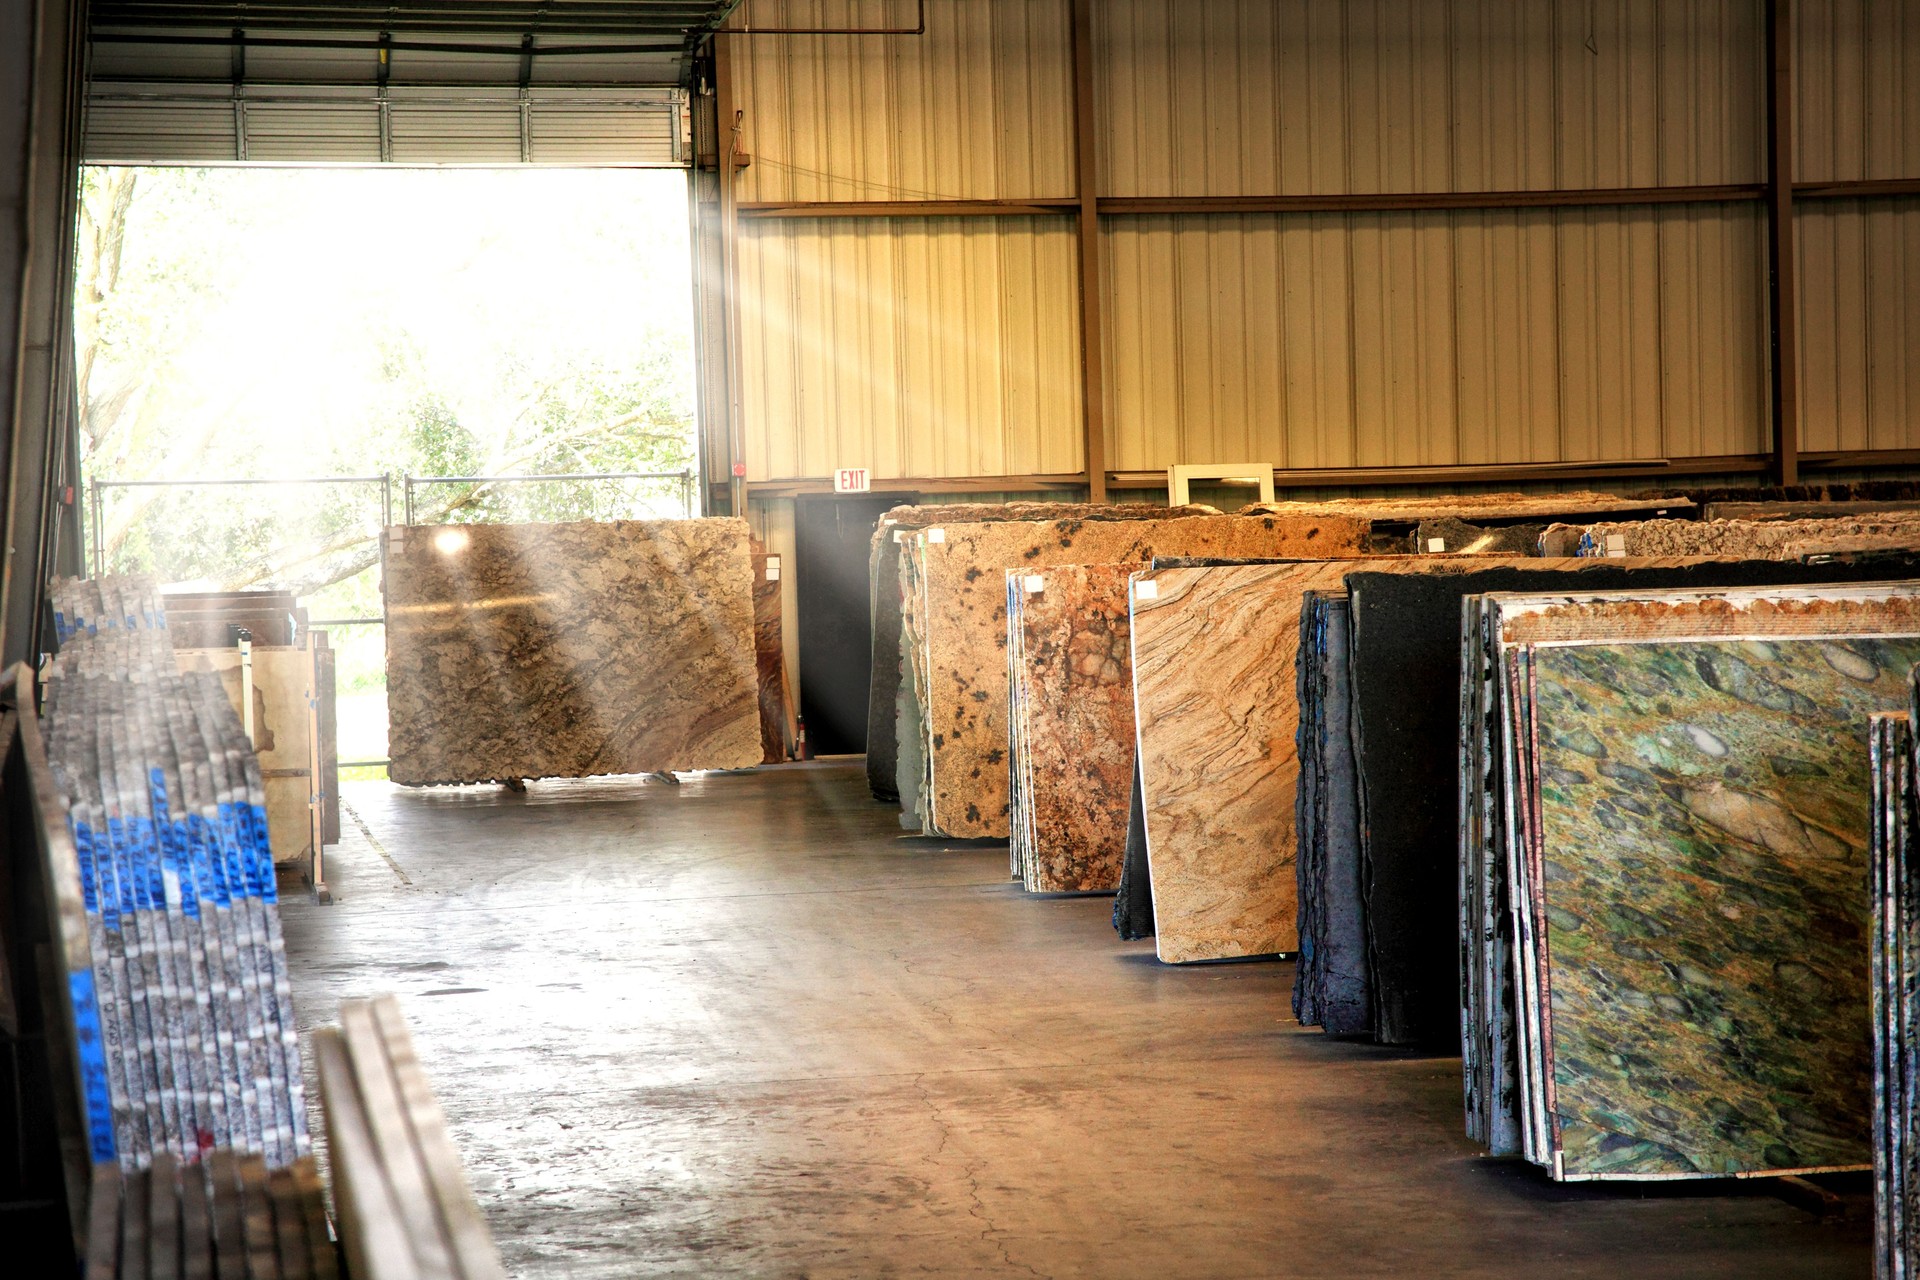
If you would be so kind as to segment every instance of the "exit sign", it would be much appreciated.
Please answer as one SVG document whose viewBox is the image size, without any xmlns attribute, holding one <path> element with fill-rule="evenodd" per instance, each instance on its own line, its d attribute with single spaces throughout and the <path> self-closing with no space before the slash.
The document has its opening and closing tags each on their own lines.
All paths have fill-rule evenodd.
<svg viewBox="0 0 1920 1280">
<path fill-rule="evenodd" d="M 834 488 L 835 493 L 865 493 L 870 491 L 871 486 L 869 470 L 865 468 L 842 468 L 835 471 Z"/>
</svg>

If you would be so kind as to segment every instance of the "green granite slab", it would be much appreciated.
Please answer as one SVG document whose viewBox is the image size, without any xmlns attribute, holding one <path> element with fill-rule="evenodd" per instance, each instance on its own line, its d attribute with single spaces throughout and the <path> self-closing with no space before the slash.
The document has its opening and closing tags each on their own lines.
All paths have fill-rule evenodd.
<svg viewBox="0 0 1920 1280">
<path fill-rule="evenodd" d="M 1527 667 L 1534 793 L 1533 853 L 1518 869 L 1531 912 L 1541 924 L 1536 957 L 1543 1080 L 1556 1174 L 1567 1178 L 1720 1176 L 1858 1167 L 1870 1161 L 1867 852 L 1869 833 L 1868 716 L 1904 706 L 1920 637 L 1856 637 L 1837 639 L 1722 640 L 1534 647 Z"/>
</svg>

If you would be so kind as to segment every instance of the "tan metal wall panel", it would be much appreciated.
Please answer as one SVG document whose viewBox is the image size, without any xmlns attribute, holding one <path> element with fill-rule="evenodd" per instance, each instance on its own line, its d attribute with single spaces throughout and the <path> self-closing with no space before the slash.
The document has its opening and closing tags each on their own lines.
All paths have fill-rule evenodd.
<svg viewBox="0 0 1920 1280">
<path fill-rule="evenodd" d="M 1660 208 L 1112 219 L 1106 226 L 1110 467 L 1151 471 L 1178 462 L 1264 461 L 1297 468 L 1648 458 L 1760 449 L 1767 414 L 1758 207 L 1730 204 Z"/>
<path fill-rule="evenodd" d="M 1042 198 L 1074 194 L 1071 124 L 1072 102 L 1067 0 L 928 0 L 926 35 L 890 37 L 758 37 L 732 42 L 744 147 L 753 157 L 738 190 L 742 201 Z M 883 25 L 912 20 L 913 4 L 870 0 L 757 0 L 749 15 L 756 26 Z"/>
<path fill-rule="evenodd" d="M 1102 159 L 1108 196 L 1182 196 L 1457 191 L 1754 182 L 1762 162 L 1758 7 L 1749 0 L 1207 0 L 1111 0 L 1096 26 Z"/>
<path fill-rule="evenodd" d="M 833 219 L 742 220 L 738 255 L 743 392 L 750 480 L 817 477 L 843 466 L 867 466 L 876 477 L 1064 473 L 1082 467 L 1073 231 L 1065 220 L 1016 218 Z"/>
<path fill-rule="evenodd" d="M 1920 177 L 1920 7 L 1911 0 L 1796 0 L 1794 33 L 1796 178 L 1805 182 Z"/>
<path fill-rule="evenodd" d="M 1799 329 L 1801 358 L 1802 448 L 1813 451 L 1840 449 L 1908 449 L 1920 447 L 1920 243 L 1920 202 L 1882 200 L 1806 203 L 1799 207 L 1796 220 L 1800 293 Z"/>
</svg>

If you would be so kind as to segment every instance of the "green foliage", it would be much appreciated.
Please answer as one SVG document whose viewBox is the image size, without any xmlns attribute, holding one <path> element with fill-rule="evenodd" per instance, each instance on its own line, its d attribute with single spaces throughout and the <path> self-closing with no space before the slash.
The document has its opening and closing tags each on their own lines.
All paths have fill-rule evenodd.
<svg viewBox="0 0 1920 1280">
<path fill-rule="evenodd" d="M 88 408 L 82 463 L 88 477 L 127 480 L 245 476 L 392 475 L 394 519 L 400 519 L 400 477 L 681 471 L 694 465 L 690 300 L 658 280 L 685 253 L 683 196 L 636 222 L 605 175 L 547 175 L 546 184 L 573 184 L 585 198 L 554 202 L 531 175 L 354 174 L 172 170 L 87 170 L 83 184 L 79 367 Z M 106 489 L 101 522 L 108 567 L 204 586 L 281 586 L 309 593 L 357 580 L 374 560 L 382 507 L 378 485 Z M 418 521 L 546 521 L 682 514 L 686 492 L 679 480 L 421 485 L 414 501 Z M 383 225 L 344 224 L 324 206 L 358 212 L 347 191 L 383 196 Z M 441 200 L 439 207 L 389 198 L 393 181 Z"/>
</svg>

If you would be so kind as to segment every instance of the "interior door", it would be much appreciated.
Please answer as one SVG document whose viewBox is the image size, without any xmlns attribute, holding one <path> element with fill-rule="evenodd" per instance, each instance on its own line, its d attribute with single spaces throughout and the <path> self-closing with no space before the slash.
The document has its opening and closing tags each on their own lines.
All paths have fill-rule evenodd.
<svg viewBox="0 0 1920 1280">
<path fill-rule="evenodd" d="M 866 747 L 867 703 L 871 664 L 868 568 L 870 539 L 880 515 L 900 502 L 898 496 L 801 496 L 796 502 L 796 579 L 800 706 L 814 755 L 860 754 Z"/>
</svg>

